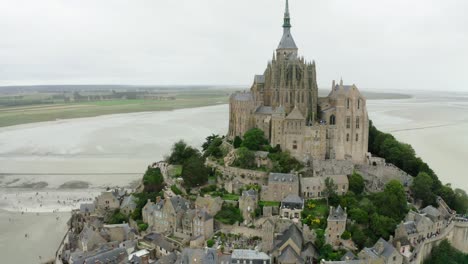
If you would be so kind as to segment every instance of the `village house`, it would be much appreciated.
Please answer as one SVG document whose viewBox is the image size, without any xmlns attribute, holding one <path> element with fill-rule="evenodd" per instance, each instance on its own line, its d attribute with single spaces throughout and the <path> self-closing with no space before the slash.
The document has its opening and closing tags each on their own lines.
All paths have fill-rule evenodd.
<svg viewBox="0 0 468 264">
<path fill-rule="evenodd" d="M 338 246 L 341 240 L 341 236 L 346 229 L 347 213 L 345 207 L 344 211 L 340 205 L 336 209 L 331 205 L 329 215 L 327 221 L 327 227 L 325 233 L 326 244 L 327 243 L 334 246 Z"/>
<path fill-rule="evenodd" d="M 298 176 L 293 174 L 275 173 L 270 173 L 268 180 L 268 185 L 262 187 L 261 200 L 266 201 L 273 201 L 280 202 L 290 194 L 299 195 L 299 181 Z"/>
<path fill-rule="evenodd" d="M 253 190 L 242 191 L 242 195 L 239 199 L 239 208 L 242 214 L 245 223 L 249 223 L 253 221 L 254 217 L 253 216 L 258 206 L 258 195 L 257 191 Z"/>
<path fill-rule="evenodd" d="M 197 237 L 202 236 L 204 241 L 209 238 L 213 235 L 214 229 L 214 219 L 206 210 L 202 209 L 192 209 L 185 212 L 183 216 L 182 223 L 182 229 L 177 230 L 176 236 L 180 235 L 182 237 Z"/>
<path fill-rule="evenodd" d="M 312 243 L 303 237 L 303 233 L 296 224 L 291 224 L 285 231 L 276 238 L 277 242 L 272 251 L 273 263 L 284 264 L 294 264 L 299 263 L 312 264 L 314 260 L 318 258 L 317 252 L 315 248 Z"/>
<path fill-rule="evenodd" d="M 309 199 L 315 199 L 324 198 L 324 191 L 326 188 L 325 182 L 326 178 L 330 178 L 337 187 L 336 192 L 339 195 L 344 195 L 348 192 L 349 186 L 349 181 L 347 175 L 331 175 L 326 177 L 301 177 L 300 181 L 301 193 L 304 198 Z"/>
<path fill-rule="evenodd" d="M 255 250 L 239 249 L 234 249 L 231 256 L 231 262 L 229 263 L 239 263 L 260 264 L 271 264 L 271 259 L 268 255 L 263 252 L 260 252 Z"/>
<path fill-rule="evenodd" d="M 133 213 L 133 212 L 136 208 L 137 207 L 136 202 L 137 201 L 135 196 L 131 195 L 127 196 L 125 196 L 120 207 L 120 212 L 128 216 L 129 215 Z"/>
<path fill-rule="evenodd" d="M 403 264 L 403 256 L 389 243 L 382 238 L 380 238 L 375 244 L 372 248 L 365 248 L 360 252 L 359 252 L 358 256 L 360 260 L 364 260 L 368 263 L 374 264 L 372 263 L 395 264 Z"/>
<path fill-rule="evenodd" d="M 119 209 L 120 207 L 120 202 L 119 197 L 116 192 L 112 191 L 105 191 L 107 192 L 102 192 L 98 197 L 97 196 L 95 201 L 96 205 L 96 208 L 100 210 L 112 210 Z"/>
<path fill-rule="evenodd" d="M 294 221 L 294 222 L 298 222 L 301 218 L 301 214 L 304 208 L 304 200 L 298 196 L 293 194 L 291 194 L 281 201 L 280 212 L 280 216 L 283 218 L 290 219 Z"/>
<path fill-rule="evenodd" d="M 207 248 L 205 249 L 198 249 L 184 248 L 182 252 L 180 260 L 177 261 L 176 264 L 217 264 L 218 260 L 218 255 L 216 250 Z"/>
<path fill-rule="evenodd" d="M 176 248 L 176 246 L 172 243 L 164 236 L 161 234 L 155 233 L 151 233 L 147 235 L 140 241 L 140 247 L 146 248 L 146 249 L 150 251 L 150 255 L 153 259 L 156 258 L 162 258 L 162 257 L 170 255 Z"/>
</svg>

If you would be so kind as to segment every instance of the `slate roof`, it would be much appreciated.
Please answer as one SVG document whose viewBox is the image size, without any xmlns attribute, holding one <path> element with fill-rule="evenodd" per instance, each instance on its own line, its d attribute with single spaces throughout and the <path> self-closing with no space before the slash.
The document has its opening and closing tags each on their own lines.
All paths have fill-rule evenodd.
<svg viewBox="0 0 468 264">
<path fill-rule="evenodd" d="M 404 223 L 403 224 L 405 229 L 408 234 L 413 234 L 417 232 L 417 230 L 416 225 L 414 221 L 409 221 Z"/>
<path fill-rule="evenodd" d="M 356 257 L 351 251 L 348 251 L 341 259 L 341 261 L 353 260 L 357 258 Z"/>
<path fill-rule="evenodd" d="M 126 196 L 122 202 L 121 208 L 128 207 L 134 209 L 136 208 L 136 197 L 135 197 L 132 195 L 128 196 Z"/>
<path fill-rule="evenodd" d="M 171 264 L 176 263 L 178 256 L 175 252 L 171 252 L 170 254 L 159 259 L 155 264 Z"/>
<path fill-rule="evenodd" d="M 287 115 L 286 119 L 299 120 L 301 120 L 305 119 L 303 115 L 300 110 L 296 107 L 294 107 L 294 109 Z"/>
<path fill-rule="evenodd" d="M 93 213 L 95 210 L 95 204 L 93 203 L 89 203 L 85 204 L 80 204 L 80 212 L 83 213 Z"/>
<path fill-rule="evenodd" d="M 293 174 L 277 173 L 270 173 L 269 178 L 269 182 L 296 182 L 298 181 L 298 177 L 297 176 Z"/>
<path fill-rule="evenodd" d="M 272 114 L 273 112 L 273 108 L 270 106 L 260 106 L 256 109 L 255 113 L 260 114 Z"/>
<path fill-rule="evenodd" d="M 156 233 L 150 233 L 144 237 L 144 241 L 145 240 L 152 243 L 153 244 L 159 246 L 167 251 L 171 252 L 175 249 L 174 245 L 169 242 L 163 235 Z"/>
<path fill-rule="evenodd" d="M 185 211 L 188 209 L 189 209 L 189 202 L 185 199 L 180 196 L 176 196 L 169 198 L 172 205 L 176 212 Z"/>
<path fill-rule="evenodd" d="M 127 253 L 125 249 L 123 248 L 118 248 L 108 251 L 104 252 L 100 254 L 90 257 L 85 260 L 86 263 L 104 263 L 115 264 L 119 263 L 126 258 L 127 258 Z"/>
<path fill-rule="evenodd" d="M 216 264 L 217 262 L 217 253 L 215 249 L 200 249 L 184 248 L 183 253 L 182 251 L 181 263 L 186 264 L 200 263 L 207 264 Z M 193 262 L 196 258 L 197 262 Z"/>
<path fill-rule="evenodd" d="M 303 259 L 288 245 L 281 253 L 278 259 L 280 262 L 289 263 L 304 263 Z"/>
<path fill-rule="evenodd" d="M 285 114 L 285 110 L 283 106 L 280 106 L 276 108 L 275 111 L 276 114 Z"/>
<path fill-rule="evenodd" d="M 436 208 L 431 205 L 428 206 L 421 210 L 421 212 L 426 214 L 427 216 L 433 220 L 439 219 L 441 215 L 441 212 Z"/>
<path fill-rule="evenodd" d="M 270 258 L 266 253 L 257 251 L 256 250 L 236 249 L 232 251 L 231 260 L 235 262 L 237 260 L 270 260 Z"/>
<path fill-rule="evenodd" d="M 251 190 L 244 191 L 242 192 L 242 196 L 251 196 L 256 197 L 258 195 L 257 192 L 257 191 L 250 189 Z"/>
<path fill-rule="evenodd" d="M 332 206 L 332 210 L 330 212 L 328 219 L 330 221 L 345 221 L 346 219 L 345 212 L 340 205 L 338 207 L 334 208 Z"/>
<path fill-rule="evenodd" d="M 278 46 L 278 49 L 297 49 L 297 46 L 289 29 L 285 29 L 282 37 Z"/>
<path fill-rule="evenodd" d="M 290 194 L 281 201 L 284 203 L 289 203 L 302 204 L 304 203 L 303 199 L 298 196 L 299 195 Z"/>
<path fill-rule="evenodd" d="M 289 228 L 279 237 L 280 242 L 278 243 L 277 248 L 279 248 L 283 245 L 290 239 L 299 247 L 297 248 L 302 248 L 303 241 L 302 234 L 302 233 L 295 224 L 291 224 Z"/>
<path fill-rule="evenodd" d="M 380 257 L 389 258 L 396 250 L 393 246 L 382 238 L 380 238 L 372 248 L 364 248 L 363 251 L 370 257 L 376 258 Z"/>
</svg>

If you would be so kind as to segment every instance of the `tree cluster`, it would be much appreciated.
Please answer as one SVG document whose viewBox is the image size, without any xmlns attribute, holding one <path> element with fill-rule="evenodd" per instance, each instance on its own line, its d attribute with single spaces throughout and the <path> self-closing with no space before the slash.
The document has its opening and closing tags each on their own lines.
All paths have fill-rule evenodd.
<svg viewBox="0 0 468 264">
<path fill-rule="evenodd" d="M 164 180 L 164 178 L 159 168 L 154 168 L 148 167 L 143 177 L 143 181 L 144 189 L 145 192 L 158 192 L 162 191 L 165 185 Z"/>
<path fill-rule="evenodd" d="M 452 247 L 450 243 L 446 239 L 439 244 L 439 245 L 432 249 L 431 254 L 429 259 L 424 262 L 424 264 L 451 264 L 468 263 L 468 254 L 465 254 L 458 250 Z"/>
<path fill-rule="evenodd" d="M 458 189 L 453 190 L 449 185 L 443 185 L 434 172 L 421 158 L 417 157 L 413 148 L 408 144 L 401 143 L 390 134 L 381 132 L 370 121 L 369 130 L 369 152 L 386 159 L 386 161 L 395 165 L 407 173 L 415 177 L 415 182 L 411 189 L 416 199 L 422 200 L 424 204 L 435 204 L 435 196 L 441 196 L 450 207 L 460 213 L 466 213 L 468 210 L 468 196 L 465 191 Z M 422 186 L 426 184 L 430 184 L 427 188 Z"/>
<path fill-rule="evenodd" d="M 184 181 L 184 185 L 188 187 L 194 187 L 199 186 L 204 184 L 208 181 L 209 169 L 205 165 L 205 157 L 197 149 L 187 145 L 182 139 L 173 145 L 171 153 L 167 160 L 171 164 L 182 165 L 182 171 L 181 176 Z M 214 139 L 209 145 L 216 140 Z M 208 145 L 207 149 L 210 147 Z"/>
</svg>

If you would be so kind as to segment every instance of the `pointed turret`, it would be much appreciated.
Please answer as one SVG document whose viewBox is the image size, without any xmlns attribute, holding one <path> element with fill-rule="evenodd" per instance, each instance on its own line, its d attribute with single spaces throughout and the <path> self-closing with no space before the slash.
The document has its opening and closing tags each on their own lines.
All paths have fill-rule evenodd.
<svg viewBox="0 0 468 264">
<path fill-rule="evenodd" d="M 279 50 L 287 50 L 287 53 L 282 52 L 284 53 L 281 55 L 288 55 L 292 53 L 294 53 L 297 57 L 297 47 L 293 38 L 290 31 L 291 27 L 290 15 L 289 10 L 289 4 L 288 0 L 286 0 L 286 6 L 284 15 L 283 30 L 283 35 L 279 45 L 278 48 L 277 52 L 279 52 Z"/>
</svg>

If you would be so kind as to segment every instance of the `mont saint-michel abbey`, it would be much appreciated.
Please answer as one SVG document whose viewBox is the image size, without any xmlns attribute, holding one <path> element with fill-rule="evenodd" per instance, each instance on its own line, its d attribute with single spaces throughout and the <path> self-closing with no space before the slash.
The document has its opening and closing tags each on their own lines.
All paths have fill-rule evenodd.
<svg viewBox="0 0 468 264">
<path fill-rule="evenodd" d="M 351 160 L 356 163 L 363 163 L 366 159 L 368 144 L 368 117 L 366 107 L 366 101 L 355 85 L 344 85 L 342 80 L 338 83 L 333 82 L 330 92 L 327 97 L 318 97 L 318 89 L 315 62 L 309 62 L 299 56 L 297 47 L 291 32 L 291 24 L 288 1 L 286 1 L 286 9 L 284 15 L 283 34 L 275 54 L 262 75 L 256 75 L 252 86 L 249 92 L 237 92 L 230 97 L 230 117 L 228 137 L 232 139 L 237 136 L 242 137 L 246 131 L 252 128 L 258 128 L 264 131 L 272 146 L 280 145 L 281 149 L 290 151 L 292 155 L 302 161 L 331 159 L 342 160 Z"/>
</svg>

